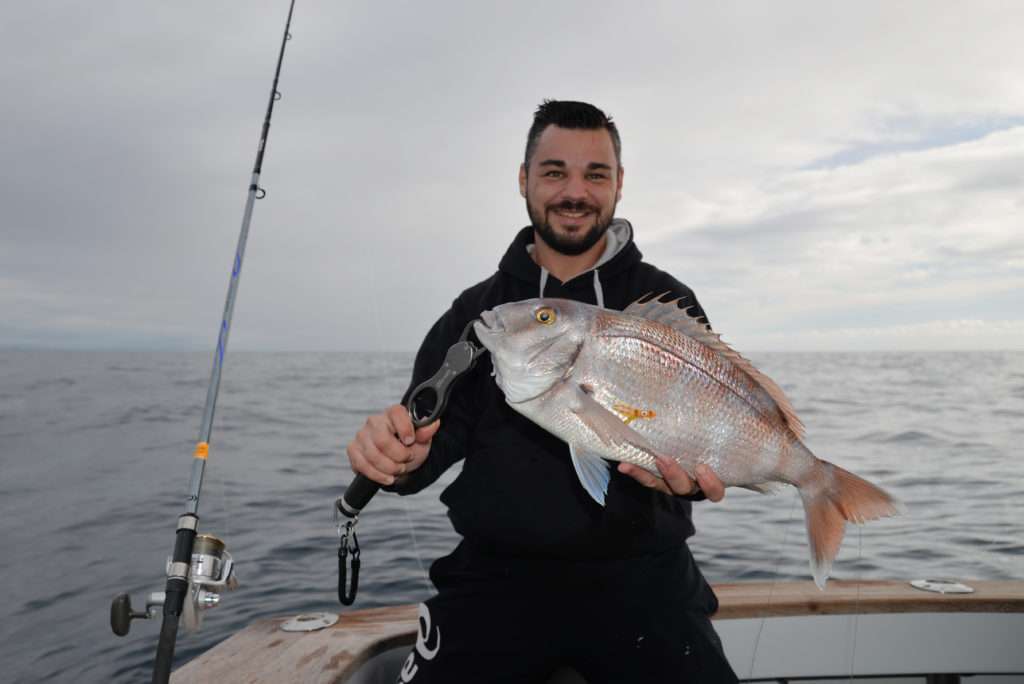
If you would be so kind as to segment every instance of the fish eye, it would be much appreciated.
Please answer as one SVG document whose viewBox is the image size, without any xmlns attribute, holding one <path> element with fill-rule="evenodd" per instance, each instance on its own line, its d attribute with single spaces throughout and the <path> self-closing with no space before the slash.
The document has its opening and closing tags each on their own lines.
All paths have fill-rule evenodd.
<svg viewBox="0 0 1024 684">
<path fill-rule="evenodd" d="M 535 319 L 540 323 L 547 325 L 553 324 L 556 319 L 556 312 L 550 307 L 542 307 L 535 312 Z"/>
</svg>

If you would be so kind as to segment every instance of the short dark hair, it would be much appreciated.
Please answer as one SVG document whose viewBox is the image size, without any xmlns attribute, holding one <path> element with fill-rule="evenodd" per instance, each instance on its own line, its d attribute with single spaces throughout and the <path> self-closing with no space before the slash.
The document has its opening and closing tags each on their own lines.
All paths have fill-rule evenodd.
<svg viewBox="0 0 1024 684">
<path fill-rule="evenodd" d="M 615 122 L 602 111 L 589 103 L 573 101 L 544 100 L 535 112 L 533 123 L 529 131 L 526 146 L 524 163 L 528 168 L 540 136 L 549 125 L 555 125 L 562 128 L 592 130 L 603 128 L 608 131 L 613 143 L 617 163 L 621 166 L 621 141 Z"/>
</svg>

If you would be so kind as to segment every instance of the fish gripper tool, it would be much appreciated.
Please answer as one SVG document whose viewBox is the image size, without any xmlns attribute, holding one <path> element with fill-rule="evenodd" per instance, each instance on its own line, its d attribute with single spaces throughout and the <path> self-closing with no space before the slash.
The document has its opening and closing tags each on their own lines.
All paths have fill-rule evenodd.
<svg viewBox="0 0 1024 684">
<path fill-rule="evenodd" d="M 466 325 L 458 341 L 449 348 L 442 366 L 433 376 L 418 385 L 410 395 L 406 405 L 412 419 L 413 425 L 418 428 L 436 421 L 446 409 L 452 388 L 459 378 L 474 368 L 478 359 L 486 350 L 468 339 L 476 318 Z M 427 403 L 432 393 L 434 402 L 424 414 L 420 413 L 420 400 Z"/>
</svg>

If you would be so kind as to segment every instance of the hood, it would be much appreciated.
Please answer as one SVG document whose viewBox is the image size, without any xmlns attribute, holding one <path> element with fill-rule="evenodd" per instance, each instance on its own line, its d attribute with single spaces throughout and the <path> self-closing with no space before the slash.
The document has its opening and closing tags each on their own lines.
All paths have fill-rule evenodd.
<svg viewBox="0 0 1024 684">
<path fill-rule="evenodd" d="M 615 218 L 606 232 L 607 240 L 605 251 L 592 268 L 574 277 L 565 283 L 566 287 L 593 287 L 597 305 L 603 307 L 604 299 L 600 279 L 609 277 L 630 266 L 641 261 L 642 255 L 633 241 L 633 230 L 631 224 L 624 219 Z M 549 273 L 532 260 L 531 254 L 534 248 L 534 230 L 532 225 L 525 227 L 519 231 L 500 262 L 498 270 L 525 282 L 535 284 L 537 288 L 537 297 L 543 297 Z"/>
</svg>

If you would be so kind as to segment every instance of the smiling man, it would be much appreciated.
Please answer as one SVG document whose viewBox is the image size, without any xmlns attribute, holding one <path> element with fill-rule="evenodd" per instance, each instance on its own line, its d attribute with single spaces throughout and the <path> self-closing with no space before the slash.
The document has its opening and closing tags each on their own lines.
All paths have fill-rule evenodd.
<svg viewBox="0 0 1024 684">
<path fill-rule="evenodd" d="M 709 469 L 698 469 L 695 481 L 676 465 L 659 466 L 662 478 L 621 463 L 611 477 L 603 508 L 581 488 L 565 444 L 511 409 L 493 380 L 487 356 L 477 368 L 459 383 L 441 422 L 415 430 L 402 403 L 370 418 L 347 447 L 352 469 L 403 495 L 417 492 L 436 480 L 451 464 L 464 459 L 463 470 L 441 496 L 462 543 L 430 568 L 437 593 L 420 607 L 420 635 L 401 672 L 401 682 L 543 682 L 561 668 L 572 668 L 588 682 L 736 682 L 709 620 L 718 604 L 684 541 L 694 533 L 690 501 L 723 498 L 723 485 Z M 430 330 L 417 355 L 409 391 L 435 372 L 468 323 L 499 304 L 537 297 L 565 298 L 620 310 L 647 293 L 672 293 L 695 317 L 704 315 L 691 289 L 643 260 L 628 222 L 614 217 L 624 178 L 618 129 L 600 109 L 583 102 L 545 101 L 535 113 L 518 179 L 531 224 L 518 232 L 492 277 L 465 290 Z"/>
<path fill-rule="evenodd" d="M 551 255 L 586 256 L 604 236 L 612 221 L 616 203 L 621 197 L 623 170 L 618 161 L 616 139 L 606 130 L 575 129 L 549 125 L 538 132 L 532 132 L 524 163 L 520 166 L 519 181 L 521 194 L 527 199 L 527 210 L 534 229 Z"/>
</svg>

